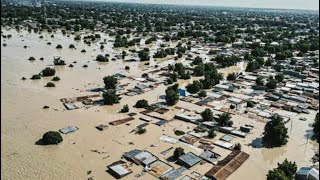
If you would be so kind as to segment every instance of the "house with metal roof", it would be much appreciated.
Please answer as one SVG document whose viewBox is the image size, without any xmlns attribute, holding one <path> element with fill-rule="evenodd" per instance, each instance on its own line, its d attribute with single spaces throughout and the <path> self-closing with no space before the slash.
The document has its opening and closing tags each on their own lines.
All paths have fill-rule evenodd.
<svg viewBox="0 0 320 180">
<path fill-rule="evenodd" d="M 189 152 L 183 155 L 178 158 L 178 164 L 179 164 L 187 168 L 190 168 L 199 163 L 202 159 L 193 153 L 191 152 Z"/>
<path fill-rule="evenodd" d="M 148 172 L 152 175 L 156 177 L 156 178 L 160 178 L 161 176 L 174 169 L 171 165 L 164 162 L 160 160 L 158 160 L 154 162 L 149 165 L 148 164 L 148 169 L 151 169 Z"/>
<path fill-rule="evenodd" d="M 182 173 L 187 170 L 185 167 L 179 167 L 181 168 L 171 170 L 162 176 L 161 175 L 161 179 L 166 180 L 172 180 L 176 179 L 181 176 L 182 176 Z"/>
<path fill-rule="evenodd" d="M 118 179 L 119 179 L 127 175 L 132 173 L 132 170 L 127 167 L 125 163 L 125 162 L 120 160 L 116 162 L 111 164 L 112 165 L 107 166 L 108 168 L 107 172 L 108 172 L 113 176 Z"/>
<path fill-rule="evenodd" d="M 159 159 L 151 153 L 147 151 L 142 151 L 144 152 L 141 152 L 138 154 L 134 156 L 134 160 L 135 159 L 139 162 L 141 163 L 139 164 L 148 165 L 157 160 Z"/>
<path fill-rule="evenodd" d="M 208 162 L 212 164 L 216 164 L 219 159 L 220 159 L 221 155 L 219 155 L 219 154 L 209 150 L 204 150 L 203 153 L 201 153 L 200 157 L 207 161 Z"/>
</svg>

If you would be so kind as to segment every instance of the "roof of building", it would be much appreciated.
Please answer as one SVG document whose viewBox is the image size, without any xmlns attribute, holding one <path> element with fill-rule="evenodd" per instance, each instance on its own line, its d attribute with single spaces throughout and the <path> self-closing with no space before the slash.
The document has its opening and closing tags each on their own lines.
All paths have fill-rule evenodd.
<svg viewBox="0 0 320 180">
<path fill-rule="evenodd" d="M 159 178 L 159 177 L 173 169 L 174 168 L 170 165 L 160 160 L 158 160 L 154 162 L 149 165 L 151 169 L 152 170 L 148 171 L 149 173 L 157 178 Z"/>
<path fill-rule="evenodd" d="M 214 142 L 215 145 L 225 148 L 229 149 L 234 145 L 232 144 L 231 143 L 218 140 Z"/>
<path fill-rule="evenodd" d="M 59 129 L 60 132 L 64 134 L 66 134 L 74 132 L 78 130 L 80 128 L 73 126 L 69 126 L 64 128 Z"/>
<path fill-rule="evenodd" d="M 227 179 L 228 175 L 229 176 L 237 169 L 249 158 L 249 154 L 246 153 L 241 151 L 233 151 L 225 158 L 221 161 L 219 161 L 217 165 L 214 165 L 212 169 L 209 170 L 206 174 L 207 177 L 215 179 Z"/>
<path fill-rule="evenodd" d="M 218 154 L 212 151 L 208 150 L 204 150 L 202 154 L 199 156 L 201 157 L 205 160 L 213 164 L 214 164 L 219 160 L 221 156 Z"/>
<path fill-rule="evenodd" d="M 130 159 L 134 158 L 137 154 L 141 153 L 141 151 L 136 149 L 132 150 L 128 152 L 125 152 L 123 155 L 123 157 L 127 158 L 125 159 Z"/>
<path fill-rule="evenodd" d="M 191 167 L 193 166 L 201 161 L 201 158 L 196 155 L 193 153 L 191 152 L 189 152 L 179 157 L 178 160 L 183 163 L 183 164 L 189 166 L 187 167 Z"/>
<path fill-rule="evenodd" d="M 184 168 L 186 167 L 180 167 L 180 168 L 172 170 L 168 172 L 162 176 L 161 175 L 161 179 L 169 180 L 173 180 L 183 175 L 181 174 L 188 169 Z"/>
<path fill-rule="evenodd" d="M 233 139 L 234 139 L 234 137 L 230 135 L 227 134 L 222 137 L 220 139 L 224 141 L 229 142 Z"/>
<path fill-rule="evenodd" d="M 141 152 L 134 157 L 136 159 L 145 165 L 148 165 L 153 162 L 157 160 L 158 158 L 149 152 L 148 151 L 144 151 L 142 152 Z"/>
</svg>

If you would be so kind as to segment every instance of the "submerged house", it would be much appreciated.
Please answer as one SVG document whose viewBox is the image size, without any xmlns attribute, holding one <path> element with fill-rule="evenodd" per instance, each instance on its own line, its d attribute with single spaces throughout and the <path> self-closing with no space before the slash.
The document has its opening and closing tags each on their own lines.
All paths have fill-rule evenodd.
<svg viewBox="0 0 320 180">
<path fill-rule="evenodd" d="M 178 158 L 178 164 L 179 164 L 187 168 L 190 168 L 199 163 L 202 159 L 193 153 L 191 152 L 189 152 L 183 155 Z"/>
<path fill-rule="evenodd" d="M 225 158 L 217 163 L 217 165 L 214 165 L 213 168 L 208 171 L 205 175 L 207 177 L 214 180 L 224 180 L 226 179 L 235 171 L 248 159 L 250 155 L 242 151 L 233 151 Z"/>
<path fill-rule="evenodd" d="M 108 168 L 108 170 L 107 171 L 113 176 L 118 179 L 119 179 L 127 175 L 132 173 L 132 170 L 128 168 L 124 161 L 120 161 L 122 160 L 116 162 L 111 164 L 112 165 L 107 166 Z"/>
</svg>

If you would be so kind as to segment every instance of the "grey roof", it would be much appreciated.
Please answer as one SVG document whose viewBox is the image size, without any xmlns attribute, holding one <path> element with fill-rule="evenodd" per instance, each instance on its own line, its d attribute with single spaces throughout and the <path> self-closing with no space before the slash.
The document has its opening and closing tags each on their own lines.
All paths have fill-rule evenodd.
<svg viewBox="0 0 320 180">
<path fill-rule="evenodd" d="M 201 161 L 201 158 L 194 154 L 195 153 L 189 152 L 188 153 L 183 155 L 178 158 L 179 161 L 184 164 L 188 166 L 188 167 L 192 167 L 193 166 Z"/>
<path fill-rule="evenodd" d="M 148 165 L 153 162 L 157 160 L 158 160 L 158 158 L 149 152 L 148 151 L 145 151 L 141 152 L 134 157 L 137 159 L 145 165 Z"/>
<path fill-rule="evenodd" d="M 308 175 L 308 174 L 312 168 L 308 167 L 302 167 L 295 173 L 298 175 Z"/>
<path fill-rule="evenodd" d="M 162 176 L 161 175 L 161 179 L 169 180 L 173 180 L 181 176 L 183 172 L 187 170 L 185 167 L 180 167 L 180 168 L 172 170 Z"/>
<path fill-rule="evenodd" d="M 66 134 L 74 132 L 78 130 L 80 128 L 73 126 L 68 126 L 68 127 L 60 129 L 59 131 L 64 134 Z"/>
<path fill-rule="evenodd" d="M 135 88 L 142 89 L 148 88 L 150 86 L 143 84 L 138 84 L 140 85 L 136 85 Z"/>
<path fill-rule="evenodd" d="M 124 157 L 128 159 L 131 159 L 135 157 L 137 154 L 141 153 L 141 151 L 136 149 L 132 150 L 128 152 L 126 152 L 123 154 L 123 158 Z"/>
<path fill-rule="evenodd" d="M 204 150 L 202 154 L 200 156 L 207 161 L 213 164 L 219 160 L 221 156 L 220 155 L 209 150 Z"/>
</svg>

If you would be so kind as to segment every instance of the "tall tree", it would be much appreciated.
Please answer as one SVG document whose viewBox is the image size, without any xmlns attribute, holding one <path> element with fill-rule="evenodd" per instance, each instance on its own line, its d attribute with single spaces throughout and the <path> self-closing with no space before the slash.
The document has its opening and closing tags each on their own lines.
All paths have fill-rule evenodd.
<svg viewBox="0 0 320 180">
<path fill-rule="evenodd" d="M 272 116 L 270 121 L 265 125 L 264 131 L 264 135 L 262 139 L 265 145 L 278 147 L 283 145 L 287 144 L 288 140 L 288 130 L 286 126 L 285 128 L 285 122 L 284 124 L 283 119 L 280 115 L 276 114 Z"/>
</svg>

